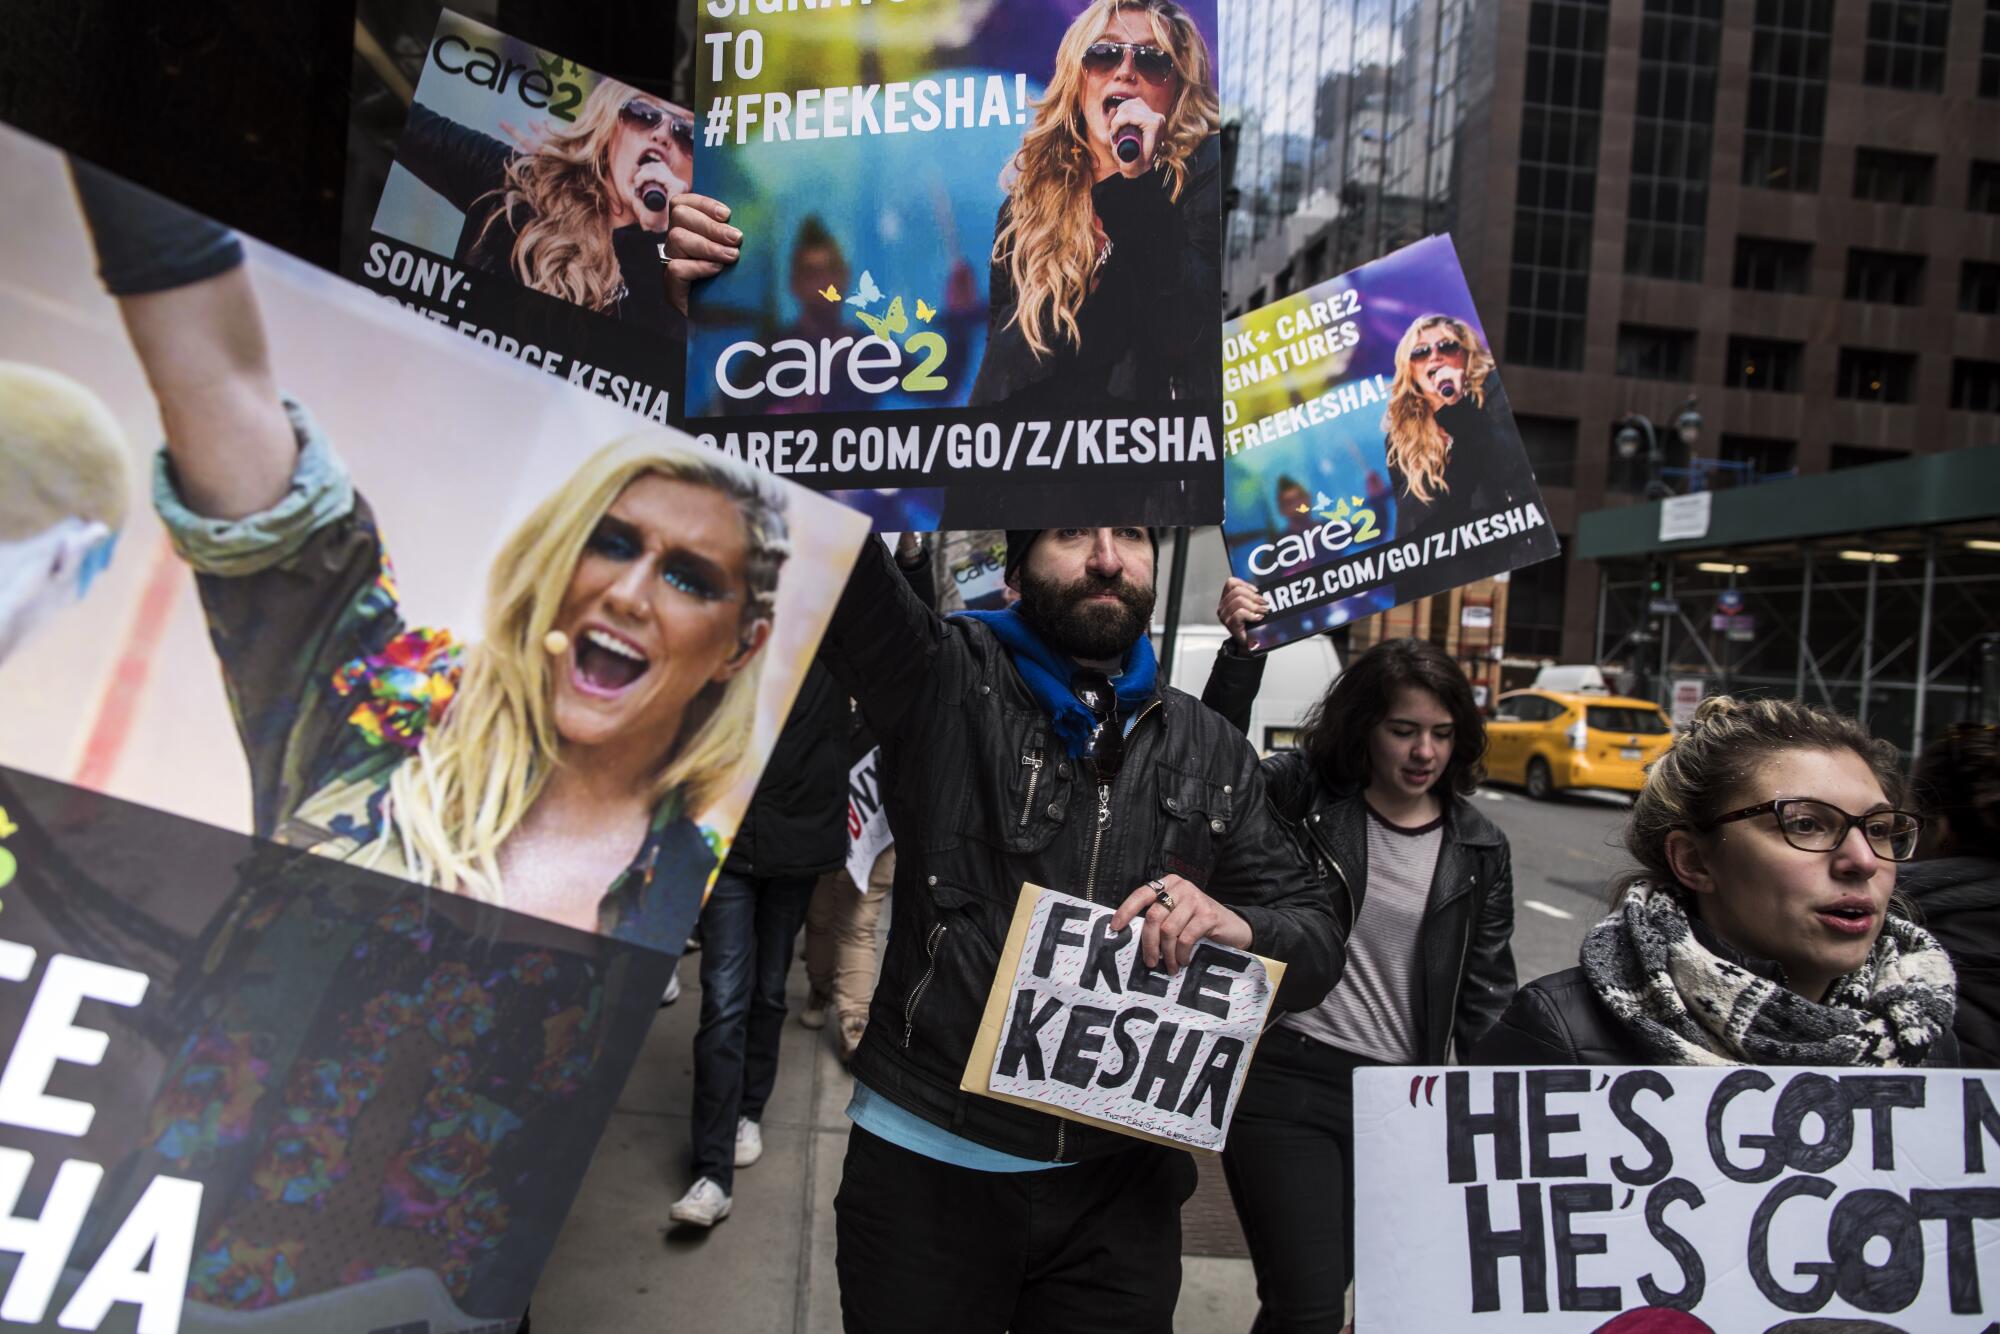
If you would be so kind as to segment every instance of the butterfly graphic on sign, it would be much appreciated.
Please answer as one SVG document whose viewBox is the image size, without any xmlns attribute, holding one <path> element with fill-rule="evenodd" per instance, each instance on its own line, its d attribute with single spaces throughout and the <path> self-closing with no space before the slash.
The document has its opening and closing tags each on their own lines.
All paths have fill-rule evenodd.
<svg viewBox="0 0 2000 1334">
<path fill-rule="evenodd" d="M 884 294 L 873 279 L 871 271 L 863 270 L 857 291 L 846 299 L 846 303 L 864 310 L 882 299 Z"/>
<path fill-rule="evenodd" d="M 857 312 L 859 318 L 874 334 L 886 338 L 905 331 L 910 326 L 902 297 L 898 296 L 892 300 L 886 313 L 879 317 L 873 316 L 864 311 Z"/>
</svg>

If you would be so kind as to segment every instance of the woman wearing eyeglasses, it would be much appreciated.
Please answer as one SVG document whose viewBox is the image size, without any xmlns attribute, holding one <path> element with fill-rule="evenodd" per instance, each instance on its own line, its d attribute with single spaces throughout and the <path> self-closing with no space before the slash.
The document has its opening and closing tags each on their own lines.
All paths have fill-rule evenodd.
<svg viewBox="0 0 2000 1334">
<path fill-rule="evenodd" d="M 1448 528 L 1498 513 L 1535 496 L 1534 480 L 1522 450 L 1511 440 L 1496 440 L 1496 431 L 1511 431 L 1511 417 L 1493 358 L 1471 324 L 1448 315 L 1426 314 L 1413 321 L 1398 342 L 1389 401 L 1383 420 L 1386 455 L 1396 512 L 1395 532 L 1399 538 Z"/>
<path fill-rule="evenodd" d="M 1615 910 L 1586 936 L 1579 966 L 1528 984 L 1472 1055 L 1481 1064 L 1918 1066 L 1958 1064 L 1959 1049 L 1952 1032 L 1957 986 L 1952 964 L 1935 939 L 1908 919 L 1895 895 L 1897 864 L 1915 856 L 1922 820 L 1901 808 L 1904 786 L 1895 750 L 1844 715 L 1792 701 L 1713 697 L 1653 767 L 1628 819 L 1624 844 L 1639 866 L 1620 880 Z"/>
<path fill-rule="evenodd" d="M 1171 0 L 1096 0 L 1070 25 L 1058 48 L 1055 73 L 1010 168 L 992 256 L 988 344 L 971 397 L 974 404 L 1006 402 L 1045 406 L 1220 397 L 1220 191 L 1219 109 L 1206 42 L 1185 11 Z"/>
<path fill-rule="evenodd" d="M 721 203 L 687 192 L 692 178 L 693 124 L 689 114 L 612 79 L 602 79 L 586 98 L 573 121 L 513 147 L 415 103 L 396 152 L 397 162 L 466 215 L 454 256 L 468 267 L 505 275 L 532 289 L 617 318 L 681 333 L 686 281 L 711 275 L 736 259 L 742 235 L 726 223 L 730 211 Z M 698 232 L 700 256 L 664 265 L 659 247 L 666 241 L 670 222 Z"/>
</svg>

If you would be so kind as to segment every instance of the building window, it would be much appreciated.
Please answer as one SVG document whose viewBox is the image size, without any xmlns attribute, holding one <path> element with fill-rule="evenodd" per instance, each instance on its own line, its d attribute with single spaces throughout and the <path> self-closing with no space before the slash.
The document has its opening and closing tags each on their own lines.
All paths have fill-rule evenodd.
<svg viewBox="0 0 2000 1334">
<path fill-rule="evenodd" d="M 1892 403 L 1909 403 L 1913 398 L 1916 358 L 1914 354 L 1873 349 L 1840 348 L 1836 393 L 1839 398 Z"/>
<path fill-rule="evenodd" d="M 1979 314 L 2000 314 L 2000 264 L 1972 261 L 1962 262 L 1959 287 L 1958 308 L 1961 312 Z"/>
<path fill-rule="evenodd" d="M 1510 655 L 1552 658 L 1562 657 L 1563 614 L 1567 585 L 1567 560 L 1560 556 L 1512 571 L 1508 585 L 1506 612 L 1505 651 Z M 1559 539 L 1568 551 L 1569 539 Z"/>
<path fill-rule="evenodd" d="M 1849 252 L 1845 294 L 1847 300 L 1909 306 L 1921 304 L 1924 257 L 1920 255 L 1852 248 Z"/>
<path fill-rule="evenodd" d="M 1741 465 L 1741 470 L 1735 473 L 1738 480 L 1752 483 L 1795 472 L 1797 447 L 1793 441 L 1724 433 L 1717 446 L 1717 458 L 1727 463 Z"/>
<path fill-rule="evenodd" d="M 1518 415 L 1515 419 L 1532 470 L 1539 484 L 1544 488 L 1573 486 L 1577 451 L 1578 425 L 1575 419 Z"/>
<path fill-rule="evenodd" d="M 1734 286 L 1741 289 L 1789 293 L 1806 293 L 1809 289 L 1812 243 L 1747 236 L 1739 236 L 1736 243 Z"/>
<path fill-rule="evenodd" d="M 1942 92 L 1944 63 L 1949 28 L 1950 0 L 1870 0 L 1863 82 L 1876 86 L 1931 92 Z"/>
<path fill-rule="evenodd" d="M 1640 276 L 1698 282 L 1702 275 L 1718 52 L 1721 27 L 1721 0 L 1647 0 L 1644 13 L 1628 198 L 1625 273 Z"/>
<path fill-rule="evenodd" d="M 1928 205 L 1931 200 L 1936 158 L 1932 155 L 1905 153 L 1885 149 L 1861 147 L 1856 149 L 1855 172 L 1853 195 L 1857 199 L 1908 205 Z"/>
<path fill-rule="evenodd" d="M 2000 0 L 1987 0 L 1980 56 L 1978 94 L 1982 98 L 2000 98 Z"/>
<path fill-rule="evenodd" d="M 1744 337 L 1732 337 L 1729 342 L 1725 382 L 1731 387 L 1770 392 L 1798 392 L 1800 384 L 1803 343 Z"/>
<path fill-rule="evenodd" d="M 1619 328 L 1616 365 L 1616 374 L 1635 378 L 1686 382 L 1691 379 L 1695 340 L 1694 331 L 1641 325 L 1622 324 Z"/>
<path fill-rule="evenodd" d="M 1565 369 L 1582 368 L 1604 65 L 1607 0 L 1535 0 L 1530 9 L 1506 349 L 1511 363 Z"/>
<path fill-rule="evenodd" d="M 2000 213 L 2000 162 L 1975 160 L 1970 165 L 1966 208 L 1977 212 Z"/>
<path fill-rule="evenodd" d="M 1835 471 L 1902 460 L 1909 456 L 1908 451 L 1890 448 L 1835 444 L 1830 448 L 1829 471 Z"/>
<path fill-rule="evenodd" d="M 1951 408 L 1958 410 L 1994 413 L 2000 411 L 2000 362 L 1954 359 L 1953 366 Z"/>
<path fill-rule="evenodd" d="M 1833 0 L 1757 0 L 1754 17 L 1741 181 L 1744 185 L 1792 191 L 1818 190 L 1831 42 Z"/>
</svg>

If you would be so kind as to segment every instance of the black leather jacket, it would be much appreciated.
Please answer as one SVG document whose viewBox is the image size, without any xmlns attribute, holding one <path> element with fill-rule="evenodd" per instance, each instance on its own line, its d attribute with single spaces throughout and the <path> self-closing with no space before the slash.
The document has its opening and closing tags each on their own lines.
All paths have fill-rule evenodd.
<svg viewBox="0 0 2000 1334">
<path fill-rule="evenodd" d="M 820 655 L 864 711 L 882 747 L 882 790 L 898 853 L 890 934 L 867 1028 L 852 1065 L 855 1076 L 880 1095 L 953 1133 L 1004 1152 L 1045 1161 L 1086 1159 L 1133 1146 L 1134 1139 L 959 1090 L 1023 881 L 1114 904 L 1158 874 L 1180 873 L 1241 914 L 1252 927 L 1254 951 L 1289 964 L 1276 1003 L 1289 1010 L 1310 1007 L 1325 996 L 1342 969 L 1348 908 L 1312 872 L 1270 812 L 1254 752 L 1218 718 L 1184 693 L 1167 689 L 1145 707 L 1129 734 L 1122 772 L 1102 793 L 1068 755 L 998 639 L 977 621 L 942 621 L 909 591 L 880 542 L 867 542 L 833 616 Z"/>
<path fill-rule="evenodd" d="M 1511 946 L 1515 910 L 1509 846 L 1503 834 L 1463 798 L 1451 797 L 1445 803 L 1445 829 L 1420 930 L 1418 992 L 1413 1005 L 1418 1062 L 1444 1064 L 1455 1050 L 1460 1059 L 1506 1009 L 1518 985 Z M 1357 916 L 1366 890 L 1366 810 L 1360 792 L 1330 790 L 1298 752 L 1281 752 L 1264 759 L 1262 767 L 1273 808 L 1297 836 L 1321 875 L 1343 886 Z M 1263 672 L 1263 656 L 1238 656 L 1226 646 L 1219 652 L 1202 700 L 1247 735 L 1251 710 Z"/>
</svg>

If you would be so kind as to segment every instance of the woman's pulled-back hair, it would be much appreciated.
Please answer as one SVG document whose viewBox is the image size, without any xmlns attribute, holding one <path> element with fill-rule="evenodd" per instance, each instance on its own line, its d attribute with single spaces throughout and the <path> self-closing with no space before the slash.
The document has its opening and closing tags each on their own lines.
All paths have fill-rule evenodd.
<svg viewBox="0 0 2000 1334">
<path fill-rule="evenodd" d="M 1928 812 L 1943 819 L 1943 841 L 1937 851 L 1946 855 L 1972 855 L 2000 859 L 2000 729 L 1991 724 L 1957 723 L 1924 749 L 1915 767 L 1914 784 L 1917 796 Z"/>
<path fill-rule="evenodd" d="M 1858 720 L 1837 711 L 1792 700 L 1714 696 L 1701 701 L 1694 716 L 1665 753 L 1653 763 L 1625 826 L 1624 845 L 1638 867 L 1615 881 L 1614 894 L 1640 879 L 1666 884 L 1676 880 L 1666 854 L 1667 836 L 1675 830 L 1700 831 L 1729 810 L 1763 761 L 1790 750 L 1851 751 L 1869 765 L 1891 805 L 1900 805 L 1906 791 L 1898 754 L 1891 743 L 1877 739 Z"/>
<path fill-rule="evenodd" d="M 1340 791 L 1364 788 L 1373 776 L 1369 740 L 1374 727 L 1387 717 L 1398 692 L 1405 687 L 1421 689 L 1436 697 L 1453 718 L 1452 749 L 1436 787 L 1462 796 L 1471 794 L 1483 774 L 1482 759 L 1486 743 L 1484 724 L 1471 687 L 1459 665 L 1428 639 L 1403 638 L 1379 642 L 1349 663 L 1309 713 L 1298 737 L 1298 748 L 1327 787 Z"/>
</svg>

